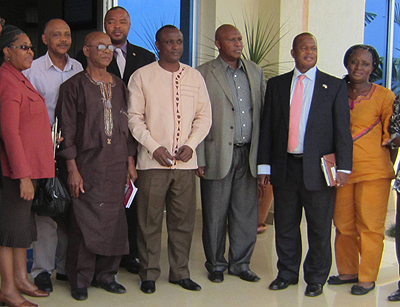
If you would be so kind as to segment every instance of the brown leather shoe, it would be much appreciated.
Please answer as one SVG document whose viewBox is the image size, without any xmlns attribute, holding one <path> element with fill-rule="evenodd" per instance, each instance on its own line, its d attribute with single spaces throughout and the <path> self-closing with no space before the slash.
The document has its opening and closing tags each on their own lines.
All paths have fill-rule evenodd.
<svg viewBox="0 0 400 307">
<path fill-rule="evenodd" d="M 38 307 L 38 305 L 33 303 L 26 300 L 25 299 L 22 303 L 18 303 L 12 302 L 5 297 L 3 293 L 0 292 L 0 306 L 20 307 Z"/>
<path fill-rule="evenodd" d="M 51 294 L 50 293 L 39 289 L 33 290 L 28 289 L 24 289 L 18 288 L 19 291 L 24 294 L 33 297 L 47 297 Z"/>
</svg>

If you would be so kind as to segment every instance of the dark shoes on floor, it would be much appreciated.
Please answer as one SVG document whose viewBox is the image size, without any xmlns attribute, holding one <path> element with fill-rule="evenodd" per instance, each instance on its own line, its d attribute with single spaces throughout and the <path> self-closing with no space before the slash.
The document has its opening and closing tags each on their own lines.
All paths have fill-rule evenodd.
<svg viewBox="0 0 400 307">
<path fill-rule="evenodd" d="M 118 294 L 122 294 L 126 293 L 126 291 L 125 287 L 115 281 L 109 282 L 111 283 L 97 282 L 93 281 L 92 284 L 92 286 L 99 288 L 101 288 L 111 293 Z"/>
<path fill-rule="evenodd" d="M 34 279 L 34 284 L 41 290 L 48 292 L 52 292 L 53 290 L 52 281 L 51 283 L 50 274 L 46 271 L 37 275 Z"/>
<path fill-rule="evenodd" d="M 250 270 L 247 270 L 243 271 L 238 274 L 234 274 L 230 272 L 229 273 L 229 274 L 237 276 L 243 280 L 251 282 L 257 282 L 261 279 L 255 273 Z"/>
<path fill-rule="evenodd" d="M 71 295 L 75 300 L 82 301 L 87 299 L 88 297 L 88 295 L 87 288 L 76 288 L 71 290 Z"/>
<path fill-rule="evenodd" d="M 312 283 L 314 284 L 308 284 L 305 291 L 305 295 L 309 297 L 315 297 L 321 295 L 323 292 L 323 287 L 322 285 L 317 283 Z"/>
<path fill-rule="evenodd" d="M 222 283 L 224 280 L 224 276 L 222 271 L 213 271 L 215 272 L 211 272 L 208 274 L 208 278 L 211 282 L 218 283 Z"/>
<path fill-rule="evenodd" d="M 68 281 L 67 275 L 66 274 L 56 273 L 56 280 L 64 281 Z"/>
<path fill-rule="evenodd" d="M 141 284 L 140 288 L 142 292 L 147 293 L 145 294 L 150 294 L 155 292 L 156 290 L 155 285 L 155 281 L 147 280 L 149 281 L 142 281 Z"/>
<path fill-rule="evenodd" d="M 353 285 L 351 289 L 351 294 L 356 295 L 364 295 L 368 293 L 375 288 L 375 282 L 373 282 L 373 285 L 369 288 L 365 288 L 361 286 L 357 285 Z"/>
<path fill-rule="evenodd" d="M 327 282 L 328 284 L 333 285 L 339 285 L 352 283 L 356 283 L 358 282 L 358 278 L 357 277 L 352 279 L 346 279 L 348 280 L 341 279 L 337 276 L 330 276 Z"/>
<path fill-rule="evenodd" d="M 397 290 L 389 295 L 388 298 L 389 301 L 400 301 L 400 289 Z"/>
<path fill-rule="evenodd" d="M 136 259 L 128 258 L 122 258 L 121 262 L 120 263 L 120 267 L 124 267 L 127 271 L 134 274 L 138 274 L 140 272 L 141 266 L 137 260 Z"/>
<path fill-rule="evenodd" d="M 272 290 L 281 290 L 286 289 L 289 285 L 293 285 L 298 283 L 296 282 L 292 282 L 284 279 L 280 277 L 278 277 L 269 285 L 269 289 Z"/>
<path fill-rule="evenodd" d="M 190 279 L 191 278 L 185 278 L 187 279 L 183 279 L 176 281 L 174 281 L 170 280 L 169 282 L 173 284 L 177 284 L 181 286 L 183 288 L 187 290 L 196 291 L 197 291 L 201 290 L 201 286 L 195 282 Z"/>
</svg>

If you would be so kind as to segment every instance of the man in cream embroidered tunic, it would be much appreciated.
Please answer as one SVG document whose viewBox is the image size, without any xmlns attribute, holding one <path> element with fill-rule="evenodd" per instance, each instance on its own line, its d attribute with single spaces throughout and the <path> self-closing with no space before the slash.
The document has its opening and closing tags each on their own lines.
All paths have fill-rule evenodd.
<svg viewBox="0 0 400 307">
<path fill-rule="evenodd" d="M 137 164 L 138 176 L 136 183 L 138 188 L 137 203 L 139 226 L 138 236 L 139 260 L 143 267 L 139 274 L 142 281 L 141 290 L 146 293 L 154 293 L 155 283 L 160 274 L 159 262 L 161 246 L 161 230 L 164 207 L 166 207 L 169 242 L 168 249 L 170 269 L 169 278 L 170 282 L 189 290 L 201 290 L 200 286 L 190 279 L 188 262 L 195 217 L 195 176 L 194 172 L 197 167 L 196 147 L 208 134 L 211 124 L 211 107 L 204 80 L 198 71 L 179 62 L 183 49 L 183 35 L 175 26 L 164 26 L 157 32 L 156 37 L 160 60 L 152 63 L 136 71 L 132 76 L 128 85 L 129 93 L 128 117 L 130 130 L 139 143 Z"/>
</svg>

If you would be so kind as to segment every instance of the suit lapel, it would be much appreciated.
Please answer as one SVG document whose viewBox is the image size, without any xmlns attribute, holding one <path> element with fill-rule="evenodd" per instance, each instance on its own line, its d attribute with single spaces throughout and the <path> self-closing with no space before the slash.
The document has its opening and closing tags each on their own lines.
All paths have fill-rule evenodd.
<svg viewBox="0 0 400 307">
<path fill-rule="evenodd" d="M 127 47 L 126 62 L 126 66 L 124 72 L 124 80 L 127 76 L 128 78 L 136 68 L 135 66 L 137 65 L 136 56 L 135 49 L 134 51 L 134 46 L 128 42 Z"/>
<path fill-rule="evenodd" d="M 293 76 L 294 71 L 291 71 L 283 76 L 283 80 L 279 84 L 280 88 L 279 90 L 279 94 L 281 95 L 283 103 L 281 105 L 283 110 L 284 118 L 286 125 L 286 127 L 289 127 L 290 106 L 290 98 L 291 84 Z"/>
<path fill-rule="evenodd" d="M 117 76 L 120 77 L 120 72 L 118 67 L 114 54 L 111 62 L 107 69 L 107 71 L 112 73 Z"/>
<path fill-rule="evenodd" d="M 231 103 L 233 106 L 233 101 L 228 83 L 226 78 L 225 73 L 221 64 L 219 61 L 219 59 L 215 59 L 213 64 L 213 68 L 212 72 L 217 81 L 220 85 L 228 99 Z"/>
<path fill-rule="evenodd" d="M 324 75 L 317 69 L 316 77 L 315 82 L 313 94 L 308 118 L 308 122 L 313 122 L 314 119 L 315 121 L 315 116 L 317 116 L 318 112 L 317 112 L 319 108 L 324 107 L 320 104 L 322 104 L 324 100 L 324 97 L 326 97 L 326 93 L 328 84 L 324 84 Z"/>
<path fill-rule="evenodd" d="M 257 74 L 252 70 L 250 66 L 247 66 L 246 62 L 243 60 L 242 62 L 245 68 L 246 73 L 249 84 L 251 96 L 251 98 L 253 109 L 259 109 L 255 107 L 256 100 L 257 102 L 255 95 L 259 89 L 254 89 L 253 79 L 254 80 L 260 81 L 259 80 L 258 76 L 254 76 L 257 78 L 252 78 L 254 77 L 252 76 Z"/>
</svg>

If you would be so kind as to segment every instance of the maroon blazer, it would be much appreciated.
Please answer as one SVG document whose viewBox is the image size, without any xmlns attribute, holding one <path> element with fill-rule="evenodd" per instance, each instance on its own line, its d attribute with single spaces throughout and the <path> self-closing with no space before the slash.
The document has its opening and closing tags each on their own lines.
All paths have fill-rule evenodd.
<svg viewBox="0 0 400 307">
<path fill-rule="evenodd" d="M 54 167 L 53 148 L 51 136 L 51 127 L 44 99 L 36 90 L 25 76 L 11 65 L 5 62 L 0 68 L 0 115 L 1 137 L 1 164 L 3 171 L 3 175 L 15 179 L 23 178 L 28 176 L 32 179 L 47 178 L 54 177 Z"/>
</svg>

